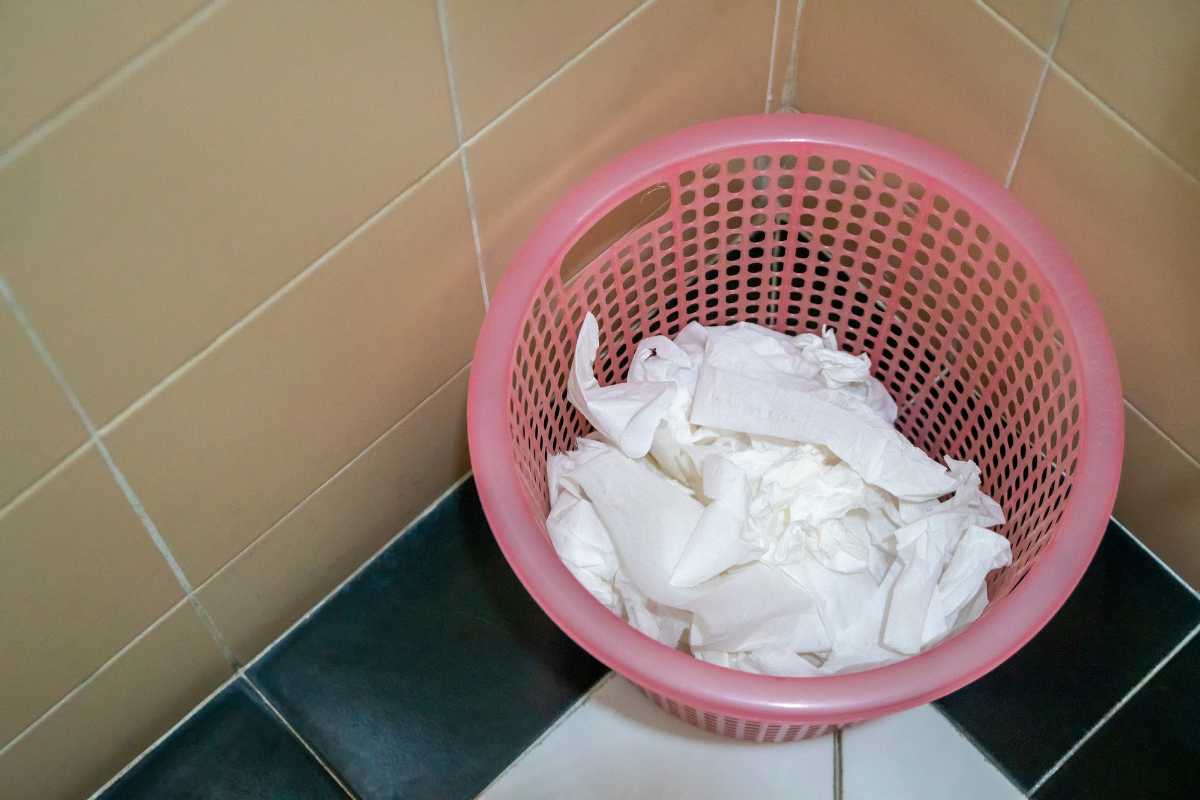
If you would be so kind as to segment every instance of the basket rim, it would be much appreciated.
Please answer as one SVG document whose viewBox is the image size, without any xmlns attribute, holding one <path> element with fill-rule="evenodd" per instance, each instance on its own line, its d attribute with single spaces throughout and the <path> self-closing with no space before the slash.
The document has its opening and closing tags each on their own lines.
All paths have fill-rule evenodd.
<svg viewBox="0 0 1200 800">
<path fill-rule="evenodd" d="M 702 123 L 643 144 L 590 174 L 549 211 L 515 256 L 492 300 L 478 338 L 471 369 L 468 399 L 468 425 L 471 462 L 481 503 L 499 546 L 523 585 L 557 625 L 594 657 L 641 686 L 696 707 L 743 718 L 804 724 L 849 722 L 909 708 L 946 695 L 993 669 L 1030 640 L 1061 607 L 1084 573 L 1102 538 L 1116 496 L 1124 439 L 1123 402 L 1114 350 L 1099 310 L 1069 254 L 1023 205 L 992 179 L 954 155 L 915 137 L 862 121 L 808 114 L 761 114 Z M 555 268 L 573 240 L 628 196 L 628 192 L 668 164 L 735 147 L 776 146 L 791 143 L 828 144 L 903 163 L 935 178 L 989 212 L 1030 256 L 1063 311 L 1060 326 L 1075 348 L 1081 405 L 1079 465 L 1059 525 L 1020 584 L 960 634 L 919 655 L 885 666 L 851 674 L 806 678 L 789 678 L 752 674 L 708 664 L 647 638 L 596 601 L 562 564 L 548 539 L 536 531 L 543 522 L 524 499 L 509 433 L 510 371 L 526 314 L 548 269 Z"/>
</svg>

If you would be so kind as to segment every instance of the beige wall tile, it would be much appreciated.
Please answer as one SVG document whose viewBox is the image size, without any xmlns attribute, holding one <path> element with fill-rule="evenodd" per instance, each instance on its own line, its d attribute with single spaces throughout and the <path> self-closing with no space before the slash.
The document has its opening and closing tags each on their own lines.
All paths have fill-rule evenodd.
<svg viewBox="0 0 1200 800">
<path fill-rule="evenodd" d="M 590 0 L 581 4 L 557 0 L 448 0 L 446 6 L 450 22 L 451 42 L 465 136 L 470 137 L 573 56 L 582 50 L 637 5 L 640 0 Z"/>
<path fill-rule="evenodd" d="M 903 4 L 885 0 L 807 0 L 803 13 L 798 53 L 797 106 L 803 111 L 859 118 L 911 133 L 953 151 L 1000 180 L 1005 176 L 1022 129 L 1045 58 L 976 3 L 959 0 L 917 0 Z"/>
<path fill-rule="evenodd" d="M 4 787 L 5 797 L 47 800 L 73 800 L 90 795 L 199 703 L 229 676 L 229 670 L 189 603 L 180 604 L 78 692 L 36 726 L 0 757 L 0 786 Z"/>
<path fill-rule="evenodd" d="M 1194 587 L 1200 586 L 1200 466 L 1158 431 L 1141 414 L 1126 404 L 1126 445 L 1121 484 L 1114 515 L 1140 539 Z"/>
<path fill-rule="evenodd" d="M 204 4 L 201 0 L 157 0 L 151 3 L 121 0 L 100 3 L 77 0 L 46 2 L 42 0 L 9 0 L 0 5 L 0 109 L 0 150 L 8 146 L 34 125 L 69 102 Z"/>
<path fill-rule="evenodd" d="M 465 369 L 355 461 L 199 589 L 200 598 L 243 663 L 250 660 L 395 535 L 469 469 L 465 423 L 467 374 Z"/>
<path fill-rule="evenodd" d="M 0 455 L 0 508 L 85 441 L 87 432 L 8 308 L 0 304 Z"/>
<path fill-rule="evenodd" d="M 1013 192 L 1061 238 L 1083 271 L 1102 308 L 1118 352 L 1125 395 L 1158 426 L 1192 454 L 1200 454 L 1200 414 L 1196 414 L 1196 399 L 1200 392 L 1200 271 L 1196 265 L 1200 242 L 1200 184 L 1150 148 L 1122 123 L 1055 68 L 1049 74 L 1013 184 Z"/>
<path fill-rule="evenodd" d="M 1044 50 L 1049 48 L 1068 0 L 984 0 L 988 6 L 995 10 Z"/>
<path fill-rule="evenodd" d="M 441 169 L 324 265 L 118 426 L 108 437 L 115 455 L 194 584 L 202 582 L 469 361 L 482 313 L 482 302 L 461 173 L 456 159 Z"/>
<path fill-rule="evenodd" d="M 766 0 L 734 4 L 710 0 L 658 0 L 473 144 L 470 149 L 472 175 L 490 285 L 494 288 L 516 249 L 558 197 L 602 163 L 644 141 L 703 120 L 763 111 L 774 3 Z"/>
<path fill-rule="evenodd" d="M 1055 56 L 1057 62 L 1189 170 L 1200 177 L 1200 4 L 1192 0 L 1155 0 L 1151 2 L 1132 2 L 1128 0 L 1073 0 Z"/>
<path fill-rule="evenodd" d="M 180 588 L 95 450 L 88 449 L 44 486 L 9 509 L 0 521 L 0 632 L 5 654 L 0 664 L 0 722 L 0 748 L 102 664 L 183 596 Z"/>
<path fill-rule="evenodd" d="M 401 3 L 373 0 L 365 3 L 304 3 L 285 10 L 276 3 L 236 3 L 222 9 L 114 91 L 0 172 L 0 261 L 47 343 L 98 425 L 108 420 L 401 191 L 453 148 L 454 137 L 433 1 Z"/>
</svg>

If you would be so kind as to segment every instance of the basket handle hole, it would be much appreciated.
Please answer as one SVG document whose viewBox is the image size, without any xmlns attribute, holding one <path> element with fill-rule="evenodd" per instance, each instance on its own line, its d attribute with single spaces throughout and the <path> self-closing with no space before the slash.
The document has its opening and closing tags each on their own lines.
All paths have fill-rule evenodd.
<svg viewBox="0 0 1200 800">
<path fill-rule="evenodd" d="M 572 246 L 563 259 L 560 269 L 561 284 L 566 285 L 580 274 L 613 244 L 632 232 L 664 215 L 671 206 L 671 192 L 666 182 L 652 186 L 622 202 L 584 233 Z"/>
</svg>

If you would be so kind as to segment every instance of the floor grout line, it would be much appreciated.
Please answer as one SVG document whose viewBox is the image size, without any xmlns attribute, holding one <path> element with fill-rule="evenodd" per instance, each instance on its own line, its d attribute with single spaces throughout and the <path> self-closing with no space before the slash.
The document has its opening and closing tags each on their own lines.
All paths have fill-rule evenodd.
<svg viewBox="0 0 1200 800">
<path fill-rule="evenodd" d="M 12 146 L 0 153 L 0 172 L 35 146 L 108 95 L 149 63 L 155 60 L 229 4 L 230 0 L 212 0 L 174 25 L 123 63 L 91 85 L 81 94 L 36 123 L 17 140 Z"/>
<path fill-rule="evenodd" d="M 541 745 L 552 734 L 589 701 L 606 685 L 612 680 L 619 677 L 617 672 L 611 670 L 603 676 L 574 702 L 526 748 L 514 758 L 477 794 L 475 798 L 481 798 L 507 774 L 515 768 L 528 755 Z"/>
<path fill-rule="evenodd" d="M 362 450 L 325 480 L 215 572 L 178 601 L 102 664 L 92 673 L 40 715 L 0 749 L 1 755 L 89 684 L 183 604 L 188 602 L 198 614 L 202 612 L 215 625 L 206 609 L 195 596 L 218 577 L 243 554 L 295 513 L 310 499 L 357 462 L 368 455 L 379 443 L 469 368 L 468 363 L 437 388 L 426 398 L 377 437 Z M 441 494 L 316 604 L 270 643 L 244 667 L 250 666 L 279 641 L 306 620 L 347 583 L 355 577 L 410 528 L 431 512 L 439 503 L 471 477 L 469 472 L 457 479 Z M 90 440 L 52 470 L 56 474 L 78 459 L 93 444 Z M 243 667 L 231 648 L 226 660 L 235 672 Z M 0 517 L 22 497 L 26 492 L 0 511 Z"/>
<path fill-rule="evenodd" d="M 839 726 L 834 728 L 832 747 L 833 764 L 832 785 L 833 800 L 843 800 L 844 794 L 844 764 L 843 729 Z"/>
<path fill-rule="evenodd" d="M 156 749 L 222 691 L 237 680 L 244 677 L 258 691 L 249 674 L 249 670 L 280 642 L 316 613 L 346 585 L 359 575 L 389 547 L 419 523 L 449 496 L 469 479 L 473 473 L 468 472 L 454 483 L 402 529 L 283 632 L 244 665 L 233 670 L 232 674 L 158 738 L 136 756 L 91 796 L 96 797 Z M 112 663 L 123 654 L 185 602 L 186 598 L 179 601 L 165 614 L 148 627 L 85 681 L 0 750 L 0 755 L 15 744 L 17 739 L 22 738 L 53 711 L 63 704 Z"/>
<path fill-rule="evenodd" d="M 1042 66 L 1022 129 L 1015 147 L 1013 155 L 1002 186 L 1009 190 L 1030 132 L 1035 115 L 1053 62 L 1054 53 L 1060 40 L 1071 0 L 1063 0 L 1053 36 L 1045 52 Z"/>
<path fill-rule="evenodd" d="M 436 6 L 452 112 L 470 222 L 483 303 L 485 311 L 490 307 L 490 299 L 486 276 L 486 269 L 483 255 L 477 209 L 470 173 L 467 152 L 464 142 L 464 131 L 456 73 L 453 63 L 449 14 L 445 6 L 445 0 L 437 0 Z"/>
<path fill-rule="evenodd" d="M 27 142 L 42 125 L 37 126 L 24 137 L 11 149 L 0 155 L 0 169 L 32 147 L 55 130 L 68 122 L 91 105 L 101 99 L 111 91 L 145 63 L 157 57 L 161 51 L 172 45 L 186 33 L 181 32 L 186 25 L 189 32 L 214 13 L 227 4 L 227 0 L 218 0 L 202 8 L 186 20 L 164 35 L 162 39 L 155 42 L 113 73 L 85 96 L 80 98 L 61 111 L 56 113 L 52 118 L 46 121 L 45 126 L 47 130 L 39 134 L 36 141 Z M 463 139 L 460 119 L 456 119 L 456 124 L 458 128 L 458 141 L 459 145 L 455 152 L 439 163 L 420 179 L 387 205 L 384 209 L 388 209 L 403 196 L 408 194 L 410 189 L 414 189 L 421 180 L 444 166 L 451 158 L 458 157 L 462 166 L 474 238 L 477 260 L 485 306 L 488 302 L 488 297 L 486 281 L 483 265 L 477 216 L 474 206 L 467 164 L 467 157 L 465 149 L 467 143 Z M 119 418 L 115 418 L 98 433 L 85 416 L 84 418 L 89 430 L 89 439 L 82 445 L 74 450 L 54 467 L 49 472 L 20 494 L 0 511 L 0 516 L 19 499 L 30 493 L 37 487 L 47 482 L 43 479 L 52 475 L 56 475 L 69 464 L 86 452 L 87 447 L 96 445 L 106 463 L 113 472 L 114 479 L 116 479 L 123 492 L 128 483 L 108 452 L 103 442 L 99 441 L 99 435 L 112 429 L 116 424 Z M 1152 679 L 1157 672 L 1163 668 L 1169 660 L 1181 650 L 1200 630 L 1200 626 L 1194 629 L 1152 670 L 1142 680 L 1134 689 L 1105 715 L 1072 749 L 1030 790 L 1031 794 L 1035 791 L 1075 752 L 1110 718 L 1119 712 L 1120 708 L 1132 698 L 1133 694 Z M 371 563 L 389 546 L 406 531 L 420 520 L 448 494 L 462 484 L 470 475 L 469 474 L 458 481 L 445 493 L 403 530 L 397 534 L 374 555 L 372 556 L 351 575 L 341 583 L 323 599 L 283 634 L 251 661 L 251 665 L 256 661 L 296 627 L 314 613 L 338 591 Z M 1034 113 L 1050 68 L 1053 63 L 1052 54 L 1062 30 L 1062 18 L 1060 18 L 1059 26 L 1054 39 L 1050 46 L 1050 51 L 1047 56 L 1023 131 L 1013 158 L 1005 184 L 1007 187 L 1010 183 L 1018 162 L 1020 154 L 1033 119 Z M 205 705 L 208 701 L 240 676 L 246 678 L 247 682 L 288 728 L 320 762 L 319 757 L 294 730 L 283 716 L 267 699 L 245 672 L 245 668 L 236 667 L 237 671 L 231 678 L 227 680 L 203 702 L 190 712 L 157 741 L 148 751 L 152 749 L 178 727 L 188 720 L 197 711 Z M 187 589 L 187 580 L 181 569 L 177 577 L 181 578 L 188 595 L 177 603 L 165 614 L 149 626 L 98 669 L 74 690 L 53 706 L 51 710 L 55 709 L 72 697 L 110 664 L 158 625 L 170 614 L 177 610 L 184 601 L 194 601 L 193 590 Z M 603 678 L 573 705 L 525 751 L 519 756 L 502 772 L 501 776 L 506 772 L 556 728 L 579 707 L 602 685 L 612 678 L 614 674 L 609 672 L 609 675 Z M 1118 520 L 1114 519 L 1123 531 L 1131 537 L 1165 569 L 1195 596 L 1200 597 L 1199 593 L 1181 578 Z M 835 735 L 835 755 L 834 753 L 836 771 L 834 777 L 835 796 L 841 798 L 841 771 L 843 766 L 841 740 L 841 730 L 836 730 Z M 512 106 L 469 140 L 474 141 L 486 131 L 498 123 L 521 103 L 522 103 L 562 71 L 561 67 L 555 74 L 529 92 Z M 797 0 L 798 11 L 793 29 L 792 45 L 792 57 L 789 63 L 795 63 L 795 48 L 798 41 L 798 33 L 800 21 L 800 11 L 803 7 L 803 0 Z M 768 76 L 767 105 L 769 109 L 772 90 L 775 55 L 775 36 L 772 36 L 772 52 L 771 69 Z M 0 749 L 0 755 L 42 720 L 52 712 L 48 711 L 36 721 L 4 747 Z M 322 487 L 359 458 L 375 445 L 378 438 L 369 445 L 357 456 L 325 482 Z M 136 514 L 141 506 L 140 501 L 134 493 L 131 486 L 128 493 L 126 497 L 134 508 Z M 378 212 L 349 234 L 347 239 L 361 234 L 364 226 L 371 224 L 377 215 L 383 211 Z M 158 535 L 157 528 L 151 528 L 154 524 L 147 513 L 143 524 L 149 523 L 147 530 L 153 540 Z M 627 18 L 620 21 L 617 25 L 622 25 L 627 19 L 640 12 L 655 0 L 648 0 L 641 6 L 630 13 Z M 1123 123 L 1137 132 L 1136 127 L 1131 124 L 1101 101 L 1102 106 L 1110 111 L 1120 119 Z M 780 0 L 776 0 L 775 15 L 775 25 L 778 26 L 780 7 Z M 168 560 L 169 565 L 175 561 L 168 548 L 163 554 Z M 197 612 L 207 616 L 207 612 L 196 600 L 195 605 Z M 343 242 L 339 243 L 317 260 L 320 261 L 332 253 Z M 344 790 L 351 794 L 331 770 L 330 773 Z M 210 352 L 213 347 L 209 347 L 196 356 L 198 358 Z M 599 43 L 599 39 L 579 54 L 581 56 L 595 45 Z M 307 269 L 295 278 L 289 285 L 310 271 Z M 86 413 L 82 410 L 82 406 L 80 403 L 75 410 L 82 415 Z M 60 387 L 66 391 L 70 391 L 65 382 L 60 382 Z M 313 495 L 311 493 L 303 500 L 297 504 L 296 509 Z M 1174 159 L 1171 159 L 1155 145 L 1155 149 L 1174 163 Z M 248 322 L 250 317 L 259 308 L 257 307 L 243 320 Z M 442 12 L 443 0 L 438 0 L 439 14 Z M 219 631 L 215 629 L 210 617 L 208 624 L 213 625 L 213 631 L 220 637 Z M 148 399 L 152 396 L 148 394 L 134 403 L 136 404 L 142 399 Z M 291 514 L 296 508 L 292 508 L 281 520 Z M 794 94 L 794 74 L 791 81 L 792 85 L 792 94 Z M 10 300 L 10 292 L 5 291 L 5 298 Z M 73 407 L 79 402 L 76 397 L 72 402 Z M 136 60 L 140 62 L 137 67 L 131 67 Z M 124 770 L 112 779 L 115 780 L 123 774 Z M 0 290 L 7 290 L 7 285 L 0 286 Z M 1089 89 L 1088 94 L 1099 101 Z M 449 54 L 448 49 L 446 55 L 449 69 Z M 1069 4 L 1069 0 L 1064 5 L 1064 19 L 1066 7 Z M 456 99 L 455 106 L 456 118 L 458 113 Z M 794 67 L 790 66 L 788 72 L 794 72 Z M 119 417 L 123 419 L 126 415 L 123 411 Z M 139 516 L 141 520 L 141 514 L 145 514 L 143 507 Z M 179 564 L 175 563 L 173 569 L 177 569 Z M 135 410 L 132 405 L 127 411 Z M 165 541 L 162 541 L 163 547 L 167 547 Z M 322 766 L 329 769 L 322 760 Z M 275 527 L 271 526 L 264 534 Z M 569 63 L 578 60 L 578 56 Z M 609 33 L 616 30 L 616 25 Z M 1074 79 L 1064 70 L 1069 78 Z M 316 262 L 309 267 L 316 267 Z M 165 42 L 170 37 L 170 43 Z M 394 429 L 394 424 L 388 432 Z M 54 376 L 58 380 L 58 373 Z M 436 391 L 429 396 L 436 395 Z M 160 387 L 156 386 L 151 391 Z M 46 358 L 50 353 L 46 352 Z M 320 487 L 313 492 L 319 491 Z M 442 35 L 446 35 L 445 30 Z M 788 82 L 784 82 L 786 87 Z M 20 152 L 15 152 L 20 148 Z M 39 355 L 43 354 L 39 350 Z M 231 326 L 230 331 L 234 330 Z"/>
<path fill-rule="evenodd" d="M 70 385 L 61 369 L 47 348 L 6 281 L 0 277 L 0 292 L 39 357 L 53 378 L 84 426 L 92 442 L 124 497 L 162 557 L 222 655 L 233 669 L 238 669 L 239 665 L 224 637 L 207 610 L 195 595 L 191 584 L 171 549 L 121 469 L 117 465 L 78 396 Z"/>
<path fill-rule="evenodd" d="M 295 729 L 284 715 L 270 700 L 245 671 L 241 670 L 238 674 L 284 727 L 304 748 L 309 754 L 334 781 L 351 800 L 359 800 L 353 792 L 311 744 Z"/>
<path fill-rule="evenodd" d="M 1019 794 L 1025 795 L 1020 783 L 1004 764 L 999 761 L 983 743 L 976 739 L 974 735 L 964 727 L 947 711 L 934 701 L 927 704 L 942 717 L 968 745 L 982 756 L 989 766 L 996 770 Z"/>
<path fill-rule="evenodd" d="M 1170 651 L 1069 749 L 1031 788 L 1028 793 L 1031 797 L 1073 756 L 1106 724 L 1189 643 L 1200 633 L 1200 624 L 1197 624 Z"/>
<path fill-rule="evenodd" d="M 773 21 L 771 29 L 771 36 L 769 52 L 769 66 L 767 80 L 766 93 L 763 113 L 770 113 L 773 96 L 773 91 L 780 17 L 782 0 L 775 0 Z"/>
<path fill-rule="evenodd" d="M 109 779 L 89 795 L 89 800 L 96 800 L 108 789 L 135 767 L 149 754 L 155 750 L 186 724 L 220 694 L 239 679 L 239 674 L 235 671 L 215 688 L 201 701 L 171 726 Z"/>
<path fill-rule="evenodd" d="M 936 704 L 930 704 L 945 719 L 977 750 L 1019 790 L 1020 785 L 1003 764 L 993 756 L 989 750 L 981 743 L 950 714 Z M 1114 515 L 1110 520 L 1167 573 L 1173 578 L 1190 594 L 1200 600 L 1200 593 L 1185 581 L 1180 576 L 1118 519 Z M 1166 661 L 1187 643 L 1185 639 L 1137 686 L 1142 685 L 1153 677 L 1153 673 L 1162 667 Z M 1035 784 L 1034 788 L 1029 790 L 1029 795 L 1049 777 L 1048 773 Z M 1111 717 L 1119 708 L 1114 708 L 1103 719 Z M 1068 752 L 1073 752 L 1083 745 L 1081 741 Z M 1190 638 L 1198 632 L 1194 629 L 1186 638 Z M 1125 697 L 1118 705 L 1123 704 L 1129 697 Z M 1095 731 L 1089 731 L 1084 738 L 1088 737 Z M 1061 763 L 1055 765 L 1052 769 L 1057 770 Z M 1065 757 L 1059 761 L 1065 761 Z"/>
</svg>

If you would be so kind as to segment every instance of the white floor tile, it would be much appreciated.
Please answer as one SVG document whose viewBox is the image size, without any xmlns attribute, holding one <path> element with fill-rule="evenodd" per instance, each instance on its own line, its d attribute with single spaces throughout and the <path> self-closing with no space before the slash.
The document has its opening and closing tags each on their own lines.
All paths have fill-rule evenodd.
<svg viewBox="0 0 1200 800">
<path fill-rule="evenodd" d="M 736 798 L 807 800 L 832 800 L 832 737 L 782 744 L 756 744 L 736 741 L 698 730 L 662 712 L 621 676 L 612 676 L 585 702 L 525 754 L 480 796 L 483 800 L 532 800 L 538 798 L 569 798 L 573 800 L 686 798 L 690 800 Z"/>
<path fill-rule="evenodd" d="M 963 800 L 1016 800 L 1024 796 L 994 766 L 939 713 L 930 706 L 922 706 L 899 714 L 848 728 L 843 733 L 843 784 L 845 800 Z"/>
</svg>

